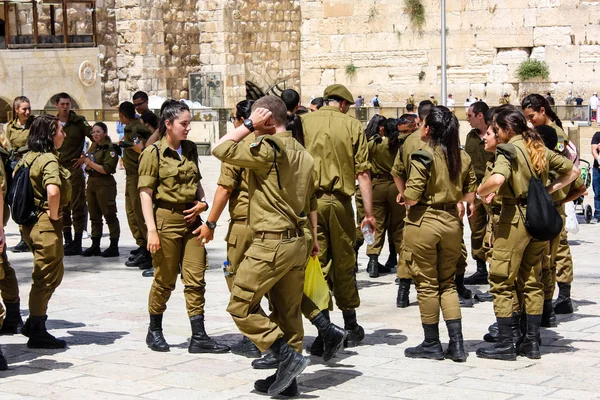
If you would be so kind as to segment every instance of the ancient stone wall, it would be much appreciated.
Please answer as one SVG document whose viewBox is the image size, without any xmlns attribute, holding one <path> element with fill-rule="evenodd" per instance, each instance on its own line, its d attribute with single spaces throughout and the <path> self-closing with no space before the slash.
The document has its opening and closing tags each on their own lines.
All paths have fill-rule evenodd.
<svg viewBox="0 0 600 400">
<path fill-rule="evenodd" d="M 589 97 L 592 88 L 599 89 L 600 47 L 600 1 L 566 0 L 447 0 L 447 42 L 448 92 L 453 93 L 458 105 L 469 95 L 487 99 L 490 104 L 496 102 L 503 92 L 508 92 L 515 100 L 522 91 L 552 91 L 558 100 L 564 99 L 569 89 Z M 413 91 L 422 99 L 434 93 L 439 99 L 441 66 L 440 39 L 440 0 L 422 0 L 425 10 L 425 24 L 420 31 L 412 25 L 403 0 L 302 0 L 301 74 L 303 101 L 322 94 L 323 88 L 332 83 L 342 83 L 349 86 L 355 96 L 360 94 L 369 99 L 377 93 L 384 104 L 404 104 L 404 99 Z M 547 81 L 539 79 L 529 82 L 520 82 L 515 73 L 519 64 L 529 58 L 543 60 L 549 64 L 550 77 Z"/>
</svg>

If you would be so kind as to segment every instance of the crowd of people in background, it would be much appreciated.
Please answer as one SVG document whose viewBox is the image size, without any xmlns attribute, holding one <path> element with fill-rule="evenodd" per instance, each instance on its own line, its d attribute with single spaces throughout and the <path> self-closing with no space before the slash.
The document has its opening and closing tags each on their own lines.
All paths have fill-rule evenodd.
<svg viewBox="0 0 600 400">
<path fill-rule="evenodd" d="M 125 170 L 125 207 L 129 229 L 137 245 L 124 265 L 144 270 L 142 275 L 153 278 L 148 300 L 149 326 L 145 342 L 152 351 L 165 352 L 171 349 L 162 329 L 162 318 L 180 273 L 191 330 L 189 353 L 232 353 L 255 359 L 251 364 L 258 369 L 276 369 L 276 373 L 255 382 L 255 390 L 273 395 L 299 395 L 296 378 L 311 361 L 303 353 L 303 315 L 319 333 L 308 349 L 309 353 L 330 361 L 341 348 L 359 346 L 366 336 L 357 314 L 361 302 L 356 279 L 358 252 L 366 242 L 367 272 L 372 279 L 397 270 L 397 308 L 409 307 L 411 286 L 416 290 L 424 338 L 420 345 L 405 349 L 405 357 L 464 362 L 469 357 L 463 342 L 462 307 L 473 307 L 476 301 L 493 301 L 496 320 L 483 339 L 493 344 L 477 349 L 477 357 L 505 360 L 541 357 L 540 327 L 556 326 L 556 313 L 572 313 L 573 262 L 564 225 L 552 237 L 542 237 L 527 223 L 527 215 L 536 211 L 530 195 L 540 181 L 556 214 L 565 221 L 565 204 L 585 194 L 586 188 L 578 167 L 578 155 L 553 108 L 552 94 L 526 94 L 517 108 L 506 93 L 492 109 L 482 99 L 468 99 L 464 104 L 471 129 L 462 147 L 452 94 L 441 107 L 433 96 L 418 103 L 413 92 L 406 100 L 406 113 L 395 119 L 376 114 L 366 126 L 348 114 L 351 106 L 365 107 L 362 95 L 355 99 L 345 85 L 331 85 L 305 109 L 296 90 L 238 103 L 232 119 L 234 128 L 214 144 L 213 155 L 222 162 L 214 200 L 205 197 L 196 144 L 187 138 L 191 130 L 191 111 L 183 102 L 167 100 L 157 114 L 148 109 L 148 94 L 141 92 L 119 105 L 118 144 L 111 141 L 106 123 L 99 121 L 92 125 L 73 111 L 68 93 L 56 95 L 57 115 L 31 116 L 31 103 L 24 96 L 14 100 L 14 115 L 0 139 L 4 162 L 0 166 L 0 223 L 7 224 L 9 212 L 5 198 L 12 174 L 27 168 L 35 205 L 34 218 L 20 226 L 21 240 L 12 251 L 33 251 L 32 287 L 29 297 L 29 317 L 22 323 L 17 277 L 8 260 L 5 236 L 0 228 L 0 290 L 6 311 L 0 308 L 0 334 L 24 334 L 29 348 L 58 349 L 68 345 L 46 330 L 49 301 L 64 276 L 64 256 L 118 257 L 121 229 L 116 207 L 117 187 L 114 175 L 120 167 Z M 225 274 L 230 296 L 227 311 L 244 337 L 230 347 L 208 336 L 204 323 L 207 259 L 206 246 L 213 238 L 218 219 L 229 203 L 230 220 L 226 237 L 228 262 Z M 305 267 L 310 256 L 317 257 L 330 291 L 329 304 L 323 308 L 303 292 Z M 600 218 L 600 131 L 592 139 L 595 222 Z M 476 272 L 465 278 L 468 254 L 463 238 L 463 223 L 465 215 L 471 228 L 471 256 L 476 262 Z M 332 323 L 329 315 L 336 305 L 344 318 L 343 328 Z M 82 241 L 88 218 L 91 223 L 91 247 L 82 249 Z M 442 317 L 448 329 L 448 344 L 443 347 L 438 328 Z M 108 227 L 110 244 L 102 251 L 103 219 Z M 387 239 L 390 256 L 384 265 L 378 260 Z M 485 285 L 486 291 L 473 296 L 471 285 Z M 376 110 L 383 106 L 377 94 L 369 102 Z M 271 311 L 268 316 L 260 305 L 266 295 Z M 8 368 L 0 351 L 0 371 Z M 552 301 L 557 283 L 560 295 Z"/>
</svg>

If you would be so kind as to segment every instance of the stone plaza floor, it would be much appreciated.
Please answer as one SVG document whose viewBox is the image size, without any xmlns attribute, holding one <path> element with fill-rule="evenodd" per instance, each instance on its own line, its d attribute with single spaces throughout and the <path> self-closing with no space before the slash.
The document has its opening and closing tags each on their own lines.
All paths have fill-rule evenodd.
<svg viewBox="0 0 600 400">
<path fill-rule="evenodd" d="M 148 324 L 147 299 L 152 279 L 142 277 L 138 268 L 128 268 L 123 265 L 135 244 L 129 232 L 124 211 L 124 171 L 116 173 L 119 184 L 118 206 L 122 232 L 120 257 L 116 259 L 65 257 L 65 277 L 50 302 L 48 326 L 51 333 L 67 341 L 68 348 L 56 351 L 27 349 L 25 336 L 0 336 L 0 345 L 9 362 L 9 371 L 0 372 L 0 400 L 29 399 L 158 399 L 245 399 L 267 397 L 253 390 L 253 382 L 273 373 L 250 368 L 250 359 L 231 354 L 211 355 L 193 355 L 186 352 L 190 330 L 180 281 L 170 300 L 164 319 L 164 335 L 172 347 L 169 353 L 153 353 L 144 344 Z M 494 319 L 491 303 L 477 303 L 474 308 L 463 309 L 463 331 L 469 357 L 466 363 L 407 359 L 403 349 L 419 344 L 423 338 L 414 288 L 411 292 L 411 306 L 405 309 L 395 308 L 396 288 L 393 273 L 372 280 L 365 272 L 367 259 L 362 248 L 358 278 L 362 305 L 358 310 L 358 322 L 365 328 L 366 336 L 362 346 L 341 351 L 336 358 L 325 364 L 316 356 L 299 379 L 301 398 L 345 399 L 529 399 L 600 399 L 600 391 L 596 373 L 600 373 L 600 273 L 597 269 L 600 258 L 599 226 L 582 224 L 580 232 L 570 238 L 575 266 L 575 281 L 572 292 L 576 313 L 566 316 L 558 315 L 558 328 L 542 329 L 542 360 L 531 360 L 521 357 L 515 362 L 494 361 L 476 358 L 475 350 L 484 343 L 482 337 Z M 226 309 L 229 297 L 222 270 L 225 253 L 224 237 L 228 218 L 225 212 L 219 222 L 214 241 L 208 245 L 210 268 L 206 275 L 206 329 L 213 338 L 230 343 L 241 337 Z M 31 282 L 32 255 L 7 252 L 20 280 L 23 316 L 27 315 L 28 294 Z M 219 170 L 219 162 L 211 157 L 201 157 L 202 181 L 211 203 Z M 8 246 L 18 243 L 18 229 L 12 221 L 6 227 Z M 309 346 L 316 334 L 315 328 L 305 321 L 305 346 Z M 331 313 L 333 322 L 343 325 L 341 313 L 336 311 Z M 442 344 L 448 344 L 444 323 L 440 325 Z M 467 275 L 475 271 L 474 263 L 471 259 Z M 101 246 L 109 245 L 106 233 Z M 379 260 L 385 262 L 387 255 L 385 251 Z M 83 246 L 92 244 L 88 238 Z M 487 290 L 482 286 L 471 289 Z"/>
</svg>

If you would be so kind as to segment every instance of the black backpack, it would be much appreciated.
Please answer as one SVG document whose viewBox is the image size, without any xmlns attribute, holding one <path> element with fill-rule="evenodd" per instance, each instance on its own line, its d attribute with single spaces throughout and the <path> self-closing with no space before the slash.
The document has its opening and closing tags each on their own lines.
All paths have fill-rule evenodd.
<svg viewBox="0 0 600 400">
<path fill-rule="evenodd" d="M 559 235 L 563 228 L 563 220 L 553 202 L 551 197 L 542 181 L 535 175 L 528 164 L 532 177 L 529 183 L 528 189 L 527 206 L 527 213 L 525 218 L 519 206 L 519 211 L 529 234 L 534 238 L 540 241 L 546 241 L 554 239 Z M 522 153 L 524 152 L 517 147 Z"/>
<path fill-rule="evenodd" d="M 30 167 L 40 155 L 37 155 L 29 165 L 23 160 L 21 165 L 15 173 L 7 194 L 7 202 L 11 207 L 11 214 L 13 219 L 17 224 L 26 226 L 34 224 L 37 220 L 37 214 L 40 208 L 35 206 L 35 199 L 32 185 L 30 179 Z"/>
</svg>

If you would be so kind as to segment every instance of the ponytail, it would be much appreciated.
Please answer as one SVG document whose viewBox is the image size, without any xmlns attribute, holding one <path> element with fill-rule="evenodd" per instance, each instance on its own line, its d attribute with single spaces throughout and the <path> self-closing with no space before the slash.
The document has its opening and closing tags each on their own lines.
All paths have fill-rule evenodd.
<svg viewBox="0 0 600 400">
<path fill-rule="evenodd" d="M 302 122 L 300 117 L 296 114 L 292 113 L 288 113 L 286 123 L 286 129 L 292 132 L 293 138 L 297 140 L 304 147 L 304 135 Z"/>
<path fill-rule="evenodd" d="M 525 144 L 533 165 L 533 169 L 539 174 L 540 174 L 545 170 L 547 161 L 546 158 L 545 146 L 543 141 L 540 135 L 535 131 L 531 129 L 527 129 L 526 131 L 522 133 Z"/>
<path fill-rule="evenodd" d="M 394 155 L 397 153 L 399 145 L 399 134 L 397 126 L 397 122 L 396 119 L 390 118 L 384 122 L 384 129 L 385 135 L 388 139 L 388 151 Z"/>
<path fill-rule="evenodd" d="M 447 108 L 443 106 L 436 106 L 425 119 L 425 126 L 430 128 L 429 141 L 431 146 L 434 147 L 440 145 L 445 156 L 450 178 L 452 182 L 457 183 L 461 173 L 462 165 L 459 143 L 459 123 L 455 115 Z"/>
</svg>

